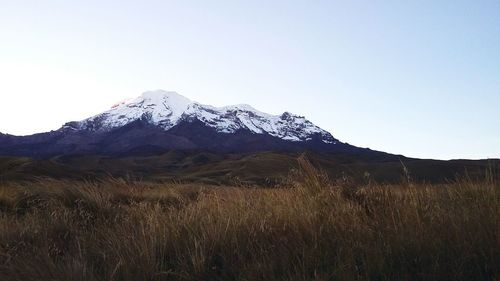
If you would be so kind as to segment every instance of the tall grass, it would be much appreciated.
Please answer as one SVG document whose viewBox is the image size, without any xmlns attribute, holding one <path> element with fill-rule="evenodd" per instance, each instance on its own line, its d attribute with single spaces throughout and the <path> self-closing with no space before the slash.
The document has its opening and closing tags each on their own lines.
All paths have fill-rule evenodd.
<svg viewBox="0 0 500 281">
<path fill-rule="evenodd" d="M 299 177 L 282 188 L 271 189 L 187 186 L 130 182 L 113 179 L 101 182 L 78 182 L 55 180 L 43 180 L 33 183 L 13 183 L 0 185 L 0 280 L 500 280 L 499 196 L 500 186 L 494 180 L 477 183 L 465 180 L 445 185 L 356 186 L 344 181 L 330 182 L 313 168 L 306 160 L 302 159 Z"/>
</svg>

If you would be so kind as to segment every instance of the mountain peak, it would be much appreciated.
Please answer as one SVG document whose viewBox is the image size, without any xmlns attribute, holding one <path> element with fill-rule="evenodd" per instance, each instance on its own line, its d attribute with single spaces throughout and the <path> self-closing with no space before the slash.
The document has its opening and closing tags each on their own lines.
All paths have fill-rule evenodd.
<svg viewBox="0 0 500 281">
<path fill-rule="evenodd" d="M 147 91 L 141 94 L 140 98 L 151 100 L 182 100 L 186 102 L 191 102 L 189 99 L 181 95 L 174 91 L 167 91 L 159 89 L 160 90 Z"/>
<path fill-rule="evenodd" d="M 222 109 L 231 110 L 240 110 L 247 111 L 255 112 L 259 111 L 250 105 L 248 104 L 237 104 L 235 105 L 226 106 L 222 107 Z"/>
<path fill-rule="evenodd" d="M 221 133 L 234 133 L 239 130 L 245 130 L 255 134 L 265 134 L 288 141 L 308 141 L 318 138 L 326 143 L 334 143 L 338 142 L 328 132 L 318 127 L 303 117 L 298 116 L 287 112 L 282 115 L 273 115 L 261 112 L 246 104 L 218 107 L 197 103 L 173 91 L 155 90 L 142 93 L 139 97 L 119 103 L 107 111 L 79 122 L 69 122 L 62 128 L 68 128 L 74 130 L 99 131 L 107 131 L 124 126 L 136 120 L 144 120 L 167 131 L 182 122 L 190 122 L 197 120 Z"/>
</svg>

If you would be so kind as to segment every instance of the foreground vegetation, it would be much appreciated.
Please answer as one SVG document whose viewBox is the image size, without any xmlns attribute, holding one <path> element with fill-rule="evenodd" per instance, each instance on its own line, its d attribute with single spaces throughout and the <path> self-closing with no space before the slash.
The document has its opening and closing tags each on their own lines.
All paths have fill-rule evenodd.
<svg viewBox="0 0 500 281">
<path fill-rule="evenodd" d="M 295 179 L 278 188 L 268 189 L 241 187 L 216 187 L 128 182 L 117 179 L 95 182 L 82 182 L 46 179 L 28 183 L 0 183 L 0 280 L 500 280 L 499 213 L 500 186 L 492 178 L 480 183 L 464 180 L 444 185 L 413 185 L 407 182 L 398 186 L 365 185 L 356 187 L 345 180 L 330 182 L 305 161 L 301 161 L 302 169 Z"/>
</svg>

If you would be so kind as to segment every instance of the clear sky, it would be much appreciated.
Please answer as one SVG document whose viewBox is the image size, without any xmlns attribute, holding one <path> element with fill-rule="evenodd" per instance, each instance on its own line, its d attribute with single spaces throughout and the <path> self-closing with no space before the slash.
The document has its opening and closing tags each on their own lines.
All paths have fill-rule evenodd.
<svg viewBox="0 0 500 281">
<path fill-rule="evenodd" d="M 0 0 L 0 133 L 27 134 L 57 129 L 67 121 L 84 119 L 107 109 L 116 102 L 152 89 L 172 90 L 202 103 L 218 106 L 245 103 L 265 112 L 277 114 L 287 111 L 303 115 L 341 140 L 359 146 L 417 157 L 444 159 L 500 157 L 500 0 L 439 0 L 407 1 L 396 0 L 264 1 L 104 1 L 49 1 Z"/>
</svg>

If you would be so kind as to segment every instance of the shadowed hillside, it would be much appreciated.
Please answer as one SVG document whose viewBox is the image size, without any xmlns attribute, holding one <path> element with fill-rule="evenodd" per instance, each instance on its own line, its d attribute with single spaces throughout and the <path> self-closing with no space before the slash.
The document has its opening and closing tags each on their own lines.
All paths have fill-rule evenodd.
<svg viewBox="0 0 500 281">
<path fill-rule="evenodd" d="M 59 156 L 44 160 L 27 158 L 0 157 L 0 181 L 25 180 L 43 177 L 71 179 L 86 179 L 103 178 L 110 175 L 157 182 L 167 181 L 194 182 L 216 184 L 272 185 L 281 183 L 298 168 L 297 159 L 302 153 L 292 153 L 264 152 L 248 154 L 225 154 L 209 152 L 175 150 L 158 155 L 143 155 L 115 157 L 108 156 L 88 155 Z M 365 154 L 321 153 L 307 152 L 305 154 L 315 166 L 328 174 L 330 178 L 347 178 L 359 183 L 373 182 L 386 183 L 400 183 L 403 179 L 418 182 L 442 183 L 460 178 L 485 179 L 487 170 L 500 176 L 500 160 L 460 160 L 446 161 L 415 159 L 382 153 L 374 154 Z"/>
</svg>

